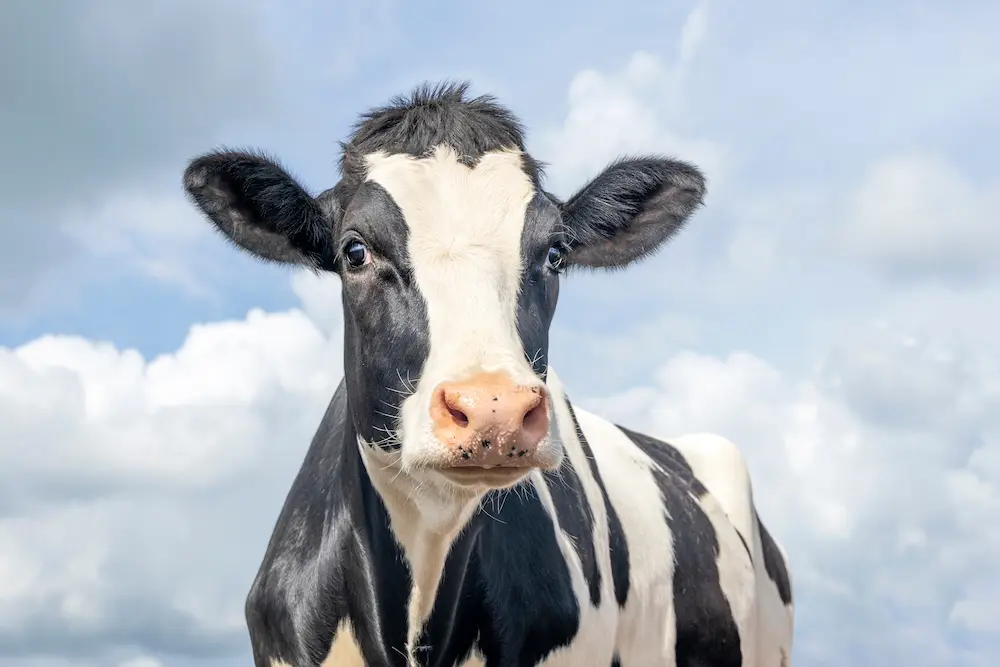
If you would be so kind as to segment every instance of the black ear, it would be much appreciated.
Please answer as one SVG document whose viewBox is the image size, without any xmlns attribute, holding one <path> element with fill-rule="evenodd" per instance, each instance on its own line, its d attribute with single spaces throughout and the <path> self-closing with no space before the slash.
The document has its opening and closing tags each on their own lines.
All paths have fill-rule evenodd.
<svg viewBox="0 0 1000 667">
<path fill-rule="evenodd" d="M 679 230 L 694 211 L 702 204 L 706 189 L 705 178 L 697 168 L 684 162 L 654 157 L 624 158 L 612 163 L 561 206 L 563 221 L 567 228 L 569 252 L 567 258 L 569 266 L 604 267 L 624 267 L 653 253 Z"/>
<path fill-rule="evenodd" d="M 302 265 L 318 269 L 333 270 L 334 258 L 332 221 L 318 201 L 309 195 L 301 185 L 276 162 L 264 155 L 252 152 L 223 150 L 209 153 L 193 159 L 184 172 L 184 188 L 197 207 L 235 244 L 260 258 L 270 261 Z"/>
</svg>

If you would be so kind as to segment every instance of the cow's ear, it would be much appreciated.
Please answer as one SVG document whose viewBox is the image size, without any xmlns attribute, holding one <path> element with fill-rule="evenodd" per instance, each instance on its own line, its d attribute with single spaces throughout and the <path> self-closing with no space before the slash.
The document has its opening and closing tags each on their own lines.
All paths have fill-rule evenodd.
<svg viewBox="0 0 1000 667">
<path fill-rule="evenodd" d="M 190 198 L 227 238 L 237 246 L 264 260 L 333 271 L 334 257 L 332 221 L 325 208 L 314 198 L 283 168 L 274 160 L 257 152 L 221 150 L 208 153 L 192 160 L 184 172 L 183 185 Z"/>
<path fill-rule="evenodd" d="M 680 161 L 655 157 L 621 158 L 614 162 L 560 206 L 568 238 L 568 265 L 597 268 L 621 268 L 654 252 L 680 229 L 695 210 L 702 204 L 706 188 L 704 175 L 695 167 Z"/>
</svg>

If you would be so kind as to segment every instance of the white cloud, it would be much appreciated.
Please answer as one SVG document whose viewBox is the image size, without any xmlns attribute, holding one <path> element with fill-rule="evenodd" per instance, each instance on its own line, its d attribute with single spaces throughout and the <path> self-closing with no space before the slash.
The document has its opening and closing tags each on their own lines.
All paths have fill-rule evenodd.
<svg viewBox="0 0 1000 667">
<path fill-rule="evenodd" d="M 245 321 L 194 326 L 180 351 L 146 361 L 137 352 L 70 336 L 45 336 L 0 356 L 0 371 L 4 374 L 2 407 L 7 424 L 19 426 L 18 446 L 3 449 L 3 465 L 11 474 L 24 466 L 23 473 L 110 477 L 133 483 L 197 484 L 214 482 L 217 475 L 230 475 L 254 455 L 252 434 L 260 426 L 258 416 L 243 413 L 245 405 L 268 400 L 276 388 L 294 395 L 330 385 L 332 370 L 317 365 L 310 358 L 334 351 L 313 324 L 299 311 L 275 314 L 251 311 Z M 213 422 L 211 438 L 201 437 L 206 419 Z"/>
<path fill-rule="evenodd" d="M 17 312 L 33 303 L 68 261 L 78 259 L 79 248 L 57 230 L 66 204 L 85 207 L 88 201 L 145 181 L 165 168 L 174 172 L 169 183 L 179 189 L 180 169 L 185 157 L 202 145 L 220 140 L 225 125 L 250 122 L 276 111 L 271 45 L 262 33 L 267 3 L 225 0 L 208 6 L 188 0 L 142 6 L 119 0 L 51 0 L 43 4 L 30 2 L 0 2 L 0 79 L 5 83 L 0 140 L 7 168 L 0 182 L 0 311 Z M 154 259 L 146 265 L 146 272 L 169 277 L 172 270 Z M 172 280 L 191 283 L 186 276 L 172 275 Z M 132 202 L 116 202 L 129 208 Z"/>
<path fill-rule="evenodd" d="M 86 646 L 97 656 L 133 647 L 158 660 L 176 650 L 194 656 L 231 654 L 243 649 L 242 602 L 279 506 L 341 372 L 340 318 L 337 279 L 300 273 L 292 281 L 306 311 L 250 312 L 244 320 L 195 325 L 178 351 L 147 360 L 137 353 L 81 338 L 48 336 L 0 353 L 2 447 L 0 451 L 0 541 L 7 545 L 0 556 L 0 654 L 19 637 L 62 648 Z M 996 349 L 923 331 L 906 332 L 876 325 L 831 349 L 807 376 L 791 376 L 750 353 L 735 351 L 718 359 L 688 350 L 672 355 L 647 385 L 582 402 L 613 419 L 663 436 L 710 429 L 738 441 L 750 463 L 761 512 L 791 554 L 799 601 L 799 656 L 813 664 L 839 664 L 846 650 L 867 650 L 874 658 L 936 657 L 921 664 L 983 664 L 993 624 L 990 592 L 999 589 L 995 554 L 1000 552 L 1000 359 Z M 968 633 L 978 651 L 961 657 L 948 645 L 949 627 Z M 898 609 L 899 618 L 880 629 L 877 642 L 864 629 L 888 609 Z M 594 396 L 595 379 L 571 392 Z M 156 623 L 173 641 L 145 629 L 144 623 Z"/>
<path fill-rule="evenodd" d="M 147 360 L 136 352 L 73 336 L 45 336 L 14 349 L 0 348 L 0 565 L 0 654 L 21 650 L 68 655 L 113 655 L 134 644 L 151 654 L 223 655 L 243 648 L 242 602 L 277 509 L 341 374 L 342 358 L 339 327 L 327 312 L 321 321 L 332 337 L 299 310 L 271 314 L 254 309 L 242 320 L 195 325 L 178 351 Z M 295 279 L 311 311 L 322 310 L 320 280 L 309 276 Z"/>
<path fill-rule="evenodd" d="M 542 133 L 537 153 L 554 166 L 550 171 L 552 190 L 562 196 L 567 196 L 611 160 L 622 154 L 640 154 L 660 152 L 693 162 L 703 169 L 712 181 L 714 191 L 723 179 L 726 155 L 722 147 L 711 141 L 687 136 L 683 129 L 684 122 L 683 94 L 687 70 L 708 30 L 706 6 L 698 4 L 691 12 L 681 31 L 678 58 L 674 65 L 665 64 L 654 54 L 637 51 L 620 71 L 610 75 L 592 69 L 582 70 L 574 76 L 568 91 L 569 112 L 562 126 Z"/>
<path fill-rule="evenodd" d="M 586 402 L 616 419 L 667 437 L 691 431 L 714 431 L 731 437 L 741 446 L 751 465 L 760 513 L 788 548 L 799 593 L 799 660 L 814 664 L 842 664 L 844 654 L 867 650 L 873 664 L 895 659 L 911 664 L 987 664 L 1000 646 L 995 640 L 992 596 L 1000 592 L 1000 403 L 1000 349 L 961 345 L 934 332 L 902 334 L 877 325 L 831 348 L 810 375 L 791 378 L 761 359 L 739 351 L 720 359 L 686 351 L 675 356 L 658 371 L 654 384 Z M 978 652 L 963 656 L 955 647 L 944 617 L 967 632 Z M 892 609 L 897 616 L 889 623 L 884 616 Z M 877 641 L 869 632 L 878 623 Z"/>
<path fill-rule="evenodd" d="M 137 658 L 131 658 L 119 663 L 119 667 L 161 667 L 162 663 L 154 658 L 144 657 Z"/>
<path fill-rule="evenodd" d="M 706 37 L 708 29 L 708 2 L 700 2 L 690 12 L 682 28 L 679 53 L 681 63 L 687 63 L 693 60 L 699 47 Z"/>
<path fill-rule="evenodd" d="M 1000 601 L 994 599 L 990 600 L 980 599 L 978 600 L 962 600 L 953 607 L 949 615 L 949 621 L 960 624 L 966 628 L 975 632 L 990 633 L 1000 633 Z"/>
<path fill-rule="evenodd" d="M 60 216 L 60 231 L 73 240 L 93 261 L 118 263 L 132 272 L 160 282 L 170 284 L 193 294 L 203 296 L 212 291 L 190 269 L 192 252 L 198 243 L 213 239 L 210 223 L 185 199 L 178 187 L 171 191 L 134 189 L 113 192 L 104 199 L 86 204 L 77 204 Z"/>
<path fill-rule="evenodd" d="M 749 279 L 760 278 L 768 275 L 777 262 L 777 240 L 765 229 L 757 228 L 747 225 L 742 225 L 735 230 L 726 248 L 726 257 L 731 267 L 743 277 Z"/>
<path fill-rule="evenodd" d="M 858 257 L 874 263 L 880 270 L 908 275 L 953 274 L 961 276 L 994 271 L 1000 242 L 1000 181 L 976 185 L 958 168 L 936 157 L 922 153 L 909 153 L 888 158 L 873 166 L 853 196 L 839 235 L 843 247 Z"/>
</svg>

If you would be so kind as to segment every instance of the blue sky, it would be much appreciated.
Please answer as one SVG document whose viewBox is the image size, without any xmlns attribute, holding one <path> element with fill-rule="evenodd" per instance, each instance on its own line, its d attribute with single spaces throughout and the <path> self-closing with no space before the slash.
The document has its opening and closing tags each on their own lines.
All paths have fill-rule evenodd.
<svg viewBox="0 0 1000 667">
<path fill-rule="evenodd" d="M 493 92 L 525 120 L 531 149 L 549 165 L 549 185 L 564 196 L 621 152 L 666 152 L 700 164 L 710 176 L 708 204 L 666 251 L 628 272 L 574 276 L 562 288 L 551 356 L 575 399 L 614 419 L 664 436 L 709 429 L 737 441 L 750 461 L 760 511 L 789 551 L 799 599 L 795 662 L 813 665 L 997 665 L 1000 659 L 1000 288 L 1000 175 L 994 158 L 1000 148 L 1000 6 L 990 2 L 755 2 L 652 3 L 624 0 L 609 7 L 566 2 L 446 3 L 190 0 L 141 5 L 120 0 L 11 0 L 0 12 L 0 126 L 5 162 L 0 198 L 0 665 L 229 666 L 250 661 L 240 607 L 282 500 L 341 370 L 337 282 L 257 264 L 229 248 L 181 197 L 180 177 L 186 158 L 217 145 L 257 146 L 279 156 L 314 192 L 333 185 L 338 144 L 359 112 L 428 79 L 471 78 L 475 92 Z"/>
</svg>

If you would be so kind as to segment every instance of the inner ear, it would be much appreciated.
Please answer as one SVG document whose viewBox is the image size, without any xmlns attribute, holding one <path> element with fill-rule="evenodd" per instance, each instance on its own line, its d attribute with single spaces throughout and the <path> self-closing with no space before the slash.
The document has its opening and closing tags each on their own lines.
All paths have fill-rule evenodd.
<svg viewBox="0 0 1000 667">
<path fill-rule="evenodd" d="M 217 151 L 199 157 L 191 161 L 184 173 L 184 186 L 190 198 L 227 238 L 237 246 L 266 261 L 302 265 L 325 270 L 333 270 L 335 254 L 332 247 L 332 224 L 324 209 L 334 207 L 328 202 L 317 201 L 276 161 L 262 154 L 248 151 Z"/>
<path fill-rule="evenodd" d="M 656 157 L 622 158 L 611 164 L 560 207 L 570 240 L 568 265 L 596 268 L 621 268 L 652 254 L 679 231 L 703 201 L 706 189 L 705 178 L 697 168 L 682 161 Z"/>
</svg>

